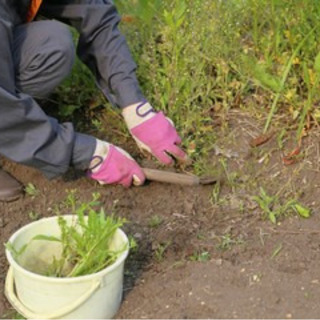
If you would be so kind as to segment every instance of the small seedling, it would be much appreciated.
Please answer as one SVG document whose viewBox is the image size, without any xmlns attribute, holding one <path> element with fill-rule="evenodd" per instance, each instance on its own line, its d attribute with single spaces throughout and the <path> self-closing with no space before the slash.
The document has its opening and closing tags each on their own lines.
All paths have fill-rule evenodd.
<svg viewBox="0 0 320 320">
<path fill-rule="evenodd" d="M 206 236 L 202 233 L 200 231 L 197 235 L 197 239 L 200 240 L 206 240 Z"/>
<path fill-rule="evenodd" d="M 217 246 L 217 249 L 224 251 L 231 249 L 232 246 L 235 245 L 243 244 L 243 240 L 239 238 L 233 239 L 230 233 L 226 233 L 220 237 L 220 242 Z"/>
<path fill-rule="evenodd" d="M 266 215 L 267 214 L 271 222 L 276 223 L 276 218 L 275 214 L 271 209 L 272 206 L 276 200 L 275 197 L 272 197 L 267 194 L 265 190 L 261 187 L 260 190 L 260 195 L 258 196 L 254 196 L 253 199 L 260 207 L 263 211 Z"/>
<path fill-rule="evenodd" d="M 138 244 L 133 236 L 129 236 L 129 246 L 131 250 L 131 252 L 135 253 L 136 252 L 138 251 Z"/>
<path fill-rule="evenodd" d="M 275 224 L 278 218 L 292 211 L 296 212 L 300 216 L 304 218 L 309 218 L 311 214 L 311 210 L 301 205 L 297 200 L 293 199 L 289 199 L 285 204 L 281 204 L 277 196 L 271 196 L 267 194 L 265 190 L 261 186 L 259 196 L 254 196 L 253 199 L 260 207 L 267 216 L 271 222 Z"/>
<path fill-rule="evenodd" d="M 104 131 L 103 130 L 103 124 L 101 120 L 97 119 L 93 119 L 92 122 L 92 124 L 98 132 Z"/>
<path fill-rule="evenodd" d="M 211 257 L 210 258 L 210 253 L 208 251 L 204 251 L 202 252 L 195 252 L 190 258 L 191 261 L 204 262 L 205 262 L 209 261 Z"/>
<path fill-rule="evenodd" d="M 30 211 L 29 214 L 29 216 L 30 220 L 35 221 L 39 219 L 40 218 L 40 214 L 34 211 Z"/>
<path fill-rule="evenodd" d="M 161 262 L 164 258 L 164 256 L 165 252 L 170 245 L 172 243 L 169 241 L 166 242 L 158 245 L 157 249 L 155 251 L 155 259 L 158 261 L 156 262 Z"/>
<path fill-rule="evenodd" d="M 160 226 L 163 222 L 163 218 L 157 215 L 153 215 L 150 219 L 148 224 L 150 228 L 156 228 Z"/>
<path fill-rule="evenodd" d="M 309 218 L 311 214 L 311 210 L 310 209 L 305 207 L 298 203 L 294 204 L 292 205 L 294 206 L 292 206 L 296 213 L 298 213 L 301 217 L 305 218 Z"/>
<path fill-rule="evenodd" d="M 281 242 L 274 250 L 271 256 L 271 259 L 273 259 L 277 256 L 278 256 L 282 249 L 283 247 Z"/>
<path fill-rule="evenodd" d="M 35 186 L 34 184 L 30 183 L 28 183 L 25 188 L 25 190 L 26 194 L 32 197 L 36 197 L 40 192 Z"/>
</svg>

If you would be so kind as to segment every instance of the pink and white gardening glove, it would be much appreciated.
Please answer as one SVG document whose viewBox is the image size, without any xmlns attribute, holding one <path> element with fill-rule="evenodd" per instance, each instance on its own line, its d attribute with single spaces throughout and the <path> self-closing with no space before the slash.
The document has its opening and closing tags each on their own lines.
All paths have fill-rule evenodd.
<svg viewBox="0 0 320 320">
<path fill-rule="evenodd" d="M 122 114 L 129 129 L 139 148 L 152 154 L 161 162 L 168 165 L 173 162 L 172 156 L 179 160 L 183 161 L 187 160 L 187 156 L 178 145 L 181 144 L 181 139 L 178 135 L 172 121 L 168 118 L 166 118 L 163 112 L 155 112 L 152 107 L 148 102 L 144 102 L 129 106 L 123 109 Z"/>
<path fill-rule="evenodd" d="M 89 167 L 88 174 L 89 177 L 97 181 L 101 184 L 119 184 L 125 187 L 130 187 L 132 183 L 137 186 L 143 184 L 145 180 L 145 176 L 142 170 L 136 162 L 127 152 L 120 148 L 106 142 L 99 140 L 97 140 L 96 148 Z"/>
</svg>

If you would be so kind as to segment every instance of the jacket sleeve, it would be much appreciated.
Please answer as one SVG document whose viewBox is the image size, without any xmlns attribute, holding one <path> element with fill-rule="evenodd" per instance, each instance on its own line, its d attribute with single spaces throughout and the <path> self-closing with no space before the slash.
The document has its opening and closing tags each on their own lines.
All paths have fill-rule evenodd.
<svg viewBox="0 0 320 320">
<path fill-rule="evenodd" d="M 139 87 L 135 72 L 136 66 L 132 58 L 124 36 L 120 33 L 118 26 L 120 19 L 112 0 L 98 0 L 94 1 L 86 0 L 46 0 L 41 9 L 41 14 L 47 17 L 59 19 L 72 25 L 79 31 L 80 35 L 77 53 L 80 58 L 91 70 L 95 76 L 98 85 L 110 102 L 122 108 L 145 99 Z"/>
<path fill-rule="evenodd" d="M 42 110 L 34 99 L 28 95 L 18 91 L 15 86 L 15 73 L 12 49 L 13 45 L 13 23 L 10 18 L 10 13 L 6 5 L 0 4 L 0 37 L 1 41 L 0 52 L 0 64 L 1 68 L 0 77 L 0 153 L 4 156 L 16 162 L 40 169 L 47 177 L 52 178 L 65 172 L 72 163 L 79 168 L 83 168 L 88 165 L 90 158 L 86 159 L 81 158 L 81 150 L 92 149 L 92 154 L 95 147 L 95 140 L 91 137 L 75 133 L 71 123 L 60 124 L 54 119 L 47 116 Z"/>
</svg>

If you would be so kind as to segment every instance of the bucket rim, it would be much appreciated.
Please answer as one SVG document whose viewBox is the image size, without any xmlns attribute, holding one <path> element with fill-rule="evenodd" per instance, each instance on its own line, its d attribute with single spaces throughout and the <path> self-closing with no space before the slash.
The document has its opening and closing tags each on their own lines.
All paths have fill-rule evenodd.
<svg viewBox="0 0 320 320">
<path fill-rule="evenodd" d="M 120 234 L 123 239 L 124 239 L 128 246 L 126 250 L 118 257 L 114 263 L 99 271 L 95 273 L 74 277 L 67 277 L 63 278 L 46 276 L 35 273 L 25 269 L 14 259 L 11 253 L 8 249 L 5 249 L 6 256 L 9 263 L 12 268 L 30 277 L 38 280 L 42 280 L 48 282 L 72 283 L 77 282 L 77 283 L 87 281 L 92 279 L 96 277 L 102 276 L 116 269 L 124 262 L 127 257 L 129 253 L 129 241 L 127 236 L 125 232 L 119 227 L 116 232 Z M 8 241 L 9 242 L 13 243 L 16 238 L 22 233 L 36 224 L 40 224 L 46 221 L 55 220 L 59 217 L 55 216 L 53 217 L 48 217 L 29 223 L 16 231 L 11 236 Z M 68 214 L 67 215 L 63 215 L 63 217 L 69 219 L 74 218 L 77 216 Z"/>
</svg>

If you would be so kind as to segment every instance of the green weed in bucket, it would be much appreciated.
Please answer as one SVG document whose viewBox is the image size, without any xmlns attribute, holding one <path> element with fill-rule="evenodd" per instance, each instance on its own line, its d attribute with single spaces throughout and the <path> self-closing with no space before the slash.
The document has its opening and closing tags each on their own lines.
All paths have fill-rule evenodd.
<svg viewBox="0 0 320 320">
<path fill-rule="evenodd" d="M 53 262 L 47 266 L 46 276 L 55 277 L 74 277 L 91 274 L 100 271 L 115 262 L 118 256 L 127 249 L 127 246 L 117 251 L 110 249 L 110 244 L 116 231 L 127 221 L 122 218 L 117 218 L 113 215 L 107 216 L 103 208 L 96 209 L 99 202 L 97 201 L 101 195 L 94 193 L 92 201 L 78 204 L 75 195 L 75 191 L 69 193 L 65 203 L 75 217 L 70 225 L 62 215 L 58 215 L 58 222 L 61 233 L 60 237 L 57 237 L 40 234 L 33 237 L 31 241 L 35 241 L 39 240 L 46 241 L 60 242 L 62 247 L 62 253 L 60 257 L 53 257 Z M 6 243 L 6 247 L 11 253 L 17 262 L 19 262 L 19 256 L 26 250 L 28 250 L 28 243 L 23 246 L 19 251 L 10 243 Z"/>
</svg>

